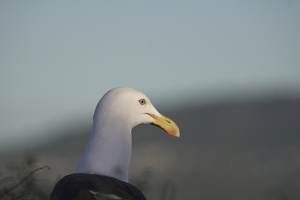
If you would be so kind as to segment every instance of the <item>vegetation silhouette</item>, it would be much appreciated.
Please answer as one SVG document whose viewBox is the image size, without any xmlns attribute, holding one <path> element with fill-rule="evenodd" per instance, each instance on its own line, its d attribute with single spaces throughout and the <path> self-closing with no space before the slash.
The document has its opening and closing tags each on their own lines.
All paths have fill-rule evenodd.
<svg viewBox="0 0 300 200">
<path fill-rule="evenodd" d="M 47 199 L 47 192 L 44 184 L 40 184 L 41 182 L 45 182 L 45 180 L 39 178 L 38 173 L 40 171 L 45 171 L 46 169 L 50 170 L 49 166 L 46 165 L 41 167 L 36 166 L 37 161 L 33 155 L 26 155 L 22 161 L 7 164 L 5 172 L 5 176 L 4 173 L 0 173 L 0 199 L 8 200 L 25 199 Z"/>
<path fill-rule="evenodd" d="M 39 178 L 43 174 L 45 175 L 50 168 L 48 165 L 37 167 L 38 162 L 35 156 L 30 154 L 25 156 L 22 160 L 17 162 L 7 163 L 6 167 L 5 172 L 0 172 L 0 200 L 45 200 L 49 199 L 49 194 L 54 186 L 49 184 L 49 180 L 44 178 Z M 140 188 L 144 192 L 150 189 L 150 182 L 153 175 L 154 171 L 150 166 L 142 170 L 138 177 L 133 180 L 133 184 Z M 176 191 L 176 185 L 169 180 L 165 180 L 162 185 L 161 196 L 160 200 L 176 200 L 175 193 L 171 193 Z"/>
</svg>

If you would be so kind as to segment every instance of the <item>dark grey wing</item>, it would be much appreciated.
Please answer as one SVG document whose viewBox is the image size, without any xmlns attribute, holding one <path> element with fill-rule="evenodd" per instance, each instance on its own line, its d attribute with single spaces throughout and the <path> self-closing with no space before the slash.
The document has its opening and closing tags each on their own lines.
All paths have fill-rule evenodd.
<svg viewBox="0 0 300 200">
<path fill-rule="evenodd" d="M 143 194 L 139 189 L 132 185 L 126 182 L 119 180 L 115 178 L 105 176 L 79 173 L 64 176 L 55 186 L 50 196 L 50 200 L 119 200 L 147 200 Z"/>
</svg>

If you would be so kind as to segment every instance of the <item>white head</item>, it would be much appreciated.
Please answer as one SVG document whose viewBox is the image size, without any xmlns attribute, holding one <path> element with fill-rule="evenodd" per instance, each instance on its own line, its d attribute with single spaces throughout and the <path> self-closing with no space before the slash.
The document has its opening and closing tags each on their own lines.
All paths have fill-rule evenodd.
<svg viewBox="0 0 300 200">
<path fill-rule="evenodd" d="M 140 124 L 152 124 L 157 126 L 163 129 L 169 134 L 173 136 L 179 137 L 179 130 L 175 122 L 159 113 L 152 104 L 148 97 L 142 93 L 131 88 L 114 88 L 109 91 L 102 97 L 97 106 L 94 116 L 94 125 L 99 124 L 99 125 L 107 120 L 111 121 L 111 120 L 115 121 L 115 124 L 122 123 L 122 125 L 126 125 L 132 128 Z"/>
<path fill-rule="evenodd" d="M 97 106 L 94 114 L 93 123 L 93 130 L 90 139 L 83 156 L 77 168 L 77 172 L 95 174 L 100 174 L 117 178 L 121 180 L 127 181 L 131 155 L 131 129 L 140 124 L 153 124 L 163 129 L 170 135 L 179 137 L 179 130 L 176 124 L 170 119 L 164 116 L 157 111 L 146 96 L 140 92 L 130 88 L 116 88 L 109 91 L 102 97 Z"/>
</svg>

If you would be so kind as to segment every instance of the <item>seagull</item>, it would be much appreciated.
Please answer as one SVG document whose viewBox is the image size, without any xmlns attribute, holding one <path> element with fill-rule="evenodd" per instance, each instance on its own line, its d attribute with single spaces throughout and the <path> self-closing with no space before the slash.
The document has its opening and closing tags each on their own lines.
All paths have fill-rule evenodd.
<svg viewBox="0 0 300 200">
<path fill-rule="evenodd" d="M 179 138 L 180 134 L 179 129 L 175 122 L 169 118 L 159 113 L 152 104 L 147 96 L 140 92 L 131 88 L 125 87 L 118 87 L 110 90 L 102 97 L 97 105 L 93 118 L 93 126 L 90 138 L 75 172 L 75 173 L 64 176 L 55 186 L 50 196 L 50 200 L 140 200 L 146 200 L 145 196 L 139 189 L 128 182 L 128 176 L 131 158 L 132 140 L 132 136 L 131 132 L 133 127 L 142 124 L 152 124 L 162 129 L 168 134 Z"/>
</svg>

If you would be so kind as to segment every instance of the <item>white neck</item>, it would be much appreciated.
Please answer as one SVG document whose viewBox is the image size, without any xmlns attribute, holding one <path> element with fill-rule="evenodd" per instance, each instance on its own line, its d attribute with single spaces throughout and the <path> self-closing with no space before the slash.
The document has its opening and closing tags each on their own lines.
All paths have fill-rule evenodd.
<svg viewBox="0 0 300 200">
<path fill-rule="evenodd" d="M 105 121 L 102 123 L 97 123 L 96 124 L 94 120 L 94 125 L 92 133 L 83 155 L 77 167 L 76 172 L 81 173 L 97 174 L 104 175 L 117 178 L 118 180 L 128 181 L 128 174 L 131 156 L 131 145 L 132 141 L 131 134 L 131 128 L 121 123 L 105 123 Z"/>
</svg>

